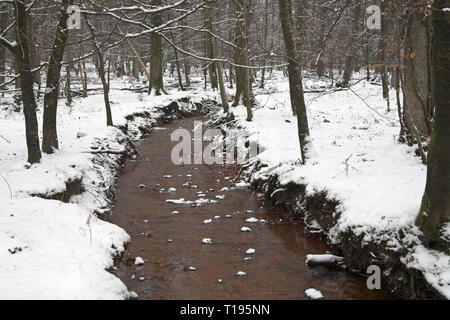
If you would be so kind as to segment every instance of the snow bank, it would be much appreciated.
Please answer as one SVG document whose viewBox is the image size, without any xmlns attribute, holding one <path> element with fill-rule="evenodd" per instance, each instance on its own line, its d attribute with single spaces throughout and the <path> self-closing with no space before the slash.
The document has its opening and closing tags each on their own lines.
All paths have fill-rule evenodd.
<svg viewBox="0 0 450 320">
<path fill-rule="evenodd" d="M 420 232 L 414 225 L 420 206 L 426 179 L 426 167 L 414 153 L 414 149 L 397 142 L 400 129 L 396 110 L 388 112 L 379 87 L 363 82 L 354 85 L 350 90 L 315 93 L 305 95 L 314 154 L 312 160 L 305 165 L 299 165 L 300 155 L 296 120 L 291 111 L 288 82 L 283 80 L 280 74 L 276 74 L 267 83 L 266 89 L 255 89 L 255 95 L 260 107 L 254 110 L 253 122 L 246 122 L 246 111 L 243 106 L 232 110 L 237 120 L 236 126 L 246 129 L 250 141 L 258 144 L 260 152 L 256 159 L 265 166 L 251 176 L 253 180 L 267 180 L 271 177 L 277 176 L 281 189 L 291 183 L 305 185 L 308 197 L 320 193 L 325 194 L 329 200 L 338 202 L 336 223 L 328 235 L 332 242 L 339 245 L 342 235 L 351 230 L 352 234 L 362 237 L 363 245 L 369 243 L 383 245 L 394 251 L 418 246 Z M 418 255 L 416 250 L 412 257 L 405 259 L 406 266 L 424 271 L 427 279 L 441 279 L 429 281 L 437 290 L 449 298 L 450 279 L 448 259 L 425 249 Z M 306 79 L 304 88 L 326 87 L 315 80 Z M 395 106 L 395 92 L 391 92 L 391 106 Z"/>
<path fill-rule="evenodd" d="M 185 97 L 187 93 L 175 91 L 159 97 L 120 90 L 131 86 L 128 81 L 112 80 L 110 97 L 114 124 L 119 127 L 128 129 L 128 137 L 115 127 L 107 127 L 102 91 L 83 99 L 77 98 L 70 109 L 60 100 L 58 111 L 58 129 L 60 149 L 51 155 L 43 155 L 41 163 L 30 166 L 26 161 L 26 149 L 23 114 L 10 111 L 3 106 L 11 104 L 12 98 L 8 93 L 1 99 L 0 116 L 0 164 L 0 271 L 0 299 L 117 299 L 136 298 L 118 278 L 106 270 L 113 266 L 113 257 L 124 250 L 124 244 L 131 239 L 123 229 L 98 219 L 93 212 L 103 214 L 111 208 L 109 198 L 113 191 L 120 158 L 131 138 L 139 138 L 141 133 L 139 127 L 153 125 L 162 112 L 160 108 L 175 100 Z M 71 197 L 70 203 L 33 197 L 54 198 L 66 192 L 68 184 L 74 181 L 81 183 L 83 193 Z M 199 101 L 203 98 L 208 98 L 208 94 L 201 90 L 189 92 L 191 101 Z M 134 114 L 146 114 L 150 119 L 134 118 L 134 122 L 128 122 L 127 118 Z M 42 112 L 38 111 L 38 120 L 41 128 Z M 104 151 L 112 151 L 115 153 L 100 153 Z"/>
</svg>

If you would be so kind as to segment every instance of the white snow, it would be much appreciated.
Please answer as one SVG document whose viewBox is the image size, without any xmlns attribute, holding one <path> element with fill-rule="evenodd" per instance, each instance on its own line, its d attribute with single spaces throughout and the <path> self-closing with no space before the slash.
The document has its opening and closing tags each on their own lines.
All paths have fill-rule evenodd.
<svg viewBox="0 0 450 320">
<path fill-rule="evenodd" d="M 356 235 L 362 237 L 363 244 L 374 243 L 386 246 L 393 251 L 408 248 L 414 253 L 403 260 L 408 267 L 417 268 L 423 271 L 434 287 L 449 299 L 450 293 L 446 287 L 450 279 L 450 266 L 443 263 L 449 257 L 420 247 L 419 232 L 415 224 L 425 186 L 426 176 L 426 167 L 414 153 L 414 148 L 397 142 L 400 129 L 397 110 L 386 112 L 386 104 L 378 87 L 362 81 L 354 85 L 348 90 L 305 94 L 312 144 L 314 148 L 310 161 L 305 165 L 299 165 L 300 155 L 296 119 L 292 114 L 289 95 L 289 84 L 278 75 L 263 89 L 255 89 L 255 95 L 260 107 L 254 110 L 253 122 L 246 121 L 246 111 L 243 106 L 232 110 L 237 120 L 236 126 L 246 129 L 250 142 L 256 142 L 260 150 L 256 160 L 265 166 L 252 175 L 252 179 L 267 179 L 271 176 L 278 176 L 282 189 L 291 182 L 305 185 L 307 195 L 311 196 L 323 191 L 328 198 L 339 202 L 337 223 L 327 236 L 334 243 L 339 243 L 342 235 L 350 230 Z M 306 89 L 321 85 L 320 80 L 306 78 L 303 85 Z M 395 94 L 392 90 L 390 105 L 396 107 Z M 249 185 L 243 181 L 235 186 Z M 408 235 L 402 239 L 400 233 Z"/>
<path fill-rule="evenodd" d="M 243 232 L 251 232 L 252 231 L 251 228 L 247 227 L 243 226 L 245 227 L 243 227 L 240 229 L 242 233 Z"/>
<path fill-rule="evenodd" d="M 248 274 L 246 272 L 242 271 L 238 271 L 236 274 L 236 276 L 245 276 Z"/>
<path fill-rule="evenodd" d="M 308 265 L 321 265 L 338 266 L 342 266 L 344 263 L 344 258 L 342 257 L 330 254 L 307 254 L 305 264 Z"/>
<path fill-rule="evenodd" d="M 129 80 L 117 80 L 112 77 L 110 96 L 114 125 L 119 126 L 127 125 L 125 117 L 134 113 L 148 112 L 150 119 L 136 118 L 134 123 L 128 123 L 128 136 L 115 127 L 107 127 L 102 91 L 90 94 L 86 99 L 75 97 L 71 108 L 67 107 L 63 99 L 58 102 L 58 126 L 59 150 L 51 155 L 44 154 L 40 164 L 26 164 L 26 151 L 24 117 L 22 112 L 14 112 L 6 108 L 12 101 L 12 93 L 7 93 L 1 98 L 0 119 L 0 135 L 9 141 L 0 140 L 0 299 L 123 299 L 135 297 L 118 278 L 106 270 L 113 267 L 113 258 L 124 250 L 124 245 L 131 240 L 124 230 L 110 223 L 98 219 L 93 212 L 106 213 L 110 205 L 107 192 L 114 186 L 120 155 L 116 154 L 93 154 L 91 150 L 124 152 L 126 143 L 129 138 L 135 139 L 141 136 L 137 126 L 155 124 L 158 117 L 162 114 L 158 107 L 167 105 L 172 101 L 183 97 L 187 94 L 174 90 L 160 97 L 141 95 L 119 89 L 132 86 Z M 81 180 L 85 193 L 71 197 L 70 203 L 40 198 L 60 195 L 66 191 L 66 183 Z M 191 100 L 195 101 L 207 96 L 207 92 L 192 90 L 189 94 Z M 42 134 L 42 99 L 38 101 L 40 107 L 37 113 L 41 138 Z M 91 89 L 99 85 L 89 83 Z"/>
<path fill-rule="evenodd" d="M 319 291 L 313 288 L 308 288 L 310 289 L 305 290 L 305 294 L 309 299 L 316 300 L 322 299 L 324 298 L 323 294 Z"/>
<path fill-rule="evenodd" d="M 135 260 L 134 264 L 138 266 L 145 264 L 144 259 L 140 257 L 136 257 Z"/>
<path fill-rule="evenodd" d="M 211 224 L 212 223 L 212 219 L 205 219 L 203 222 L 203 224 Z"/>
<path fill-rule="evenodd" d="M 244 221 L 251 223 L 255 223 L 259 221 L 257 218 L 252 217 L 247 219 Z"/>
<path fill-rule="evenodd" d="M 212 239 L 208 238 L 204 238 L 203 240 L 202 238 L 202 243 L 205 244 L 212 244 Z"/>
<path fill-rule="evenodd" d="M 246 254 L 253 254 L 257 251 L 255 249 L 251 248 L 250 248 L 246 250 Z"/>
</svg>

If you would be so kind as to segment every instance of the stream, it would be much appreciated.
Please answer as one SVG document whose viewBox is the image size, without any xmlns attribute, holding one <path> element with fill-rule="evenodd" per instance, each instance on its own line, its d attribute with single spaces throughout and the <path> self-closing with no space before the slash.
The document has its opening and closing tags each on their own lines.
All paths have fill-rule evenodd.
<svg viewBox="0 0 450 320">
<path fill-rule="evenodd" d="M 181 127 L 192 132 L 194 121 L 204 118 L 195 117 L 187 119 L 176 120 L 155 130 L 138 144 L 140 158 L 127 160 L 118 180 L 115 205 L 111 221 L 125 229 L 132 239 L 115 273 L 124 283 L 142 299 L 306 299 L 304 291 L 309 288 L 314 288 L 322 292 L 326 299 L 393 299 L 388 291 L 366 289 L 366 278 L 344 271 L 319 266 L 312 268 L 305 265 L 306 254 L 320 254 L 334 251 L 324 241 L 306 234 L 303 223 L 290 217 L 289 213 L 273 205 L 257 192 L 246 188 L 232 188 L 232 181 L 239 171 L 237 166 L 227 165 L 174 165 L 170 159 L 173 146 L 178 143 L 170 140 L 171 131 Z M 218 201 L 197 206 L 191 204 L 169 203 L 165 200 L 181 199 L 193 201 L 203 198 Z M 146 262 L 139 266 L 134 265 L 135 257 L 142 257 Z M 201 241 L 209 237 L 213 244 L 205 244 Z M 259 222 L 249 222 L 245 220 L 254 217 Z M 252 231 L 242 232 L 241 227 L 248 227 Z M 230 189 L 220 191 L 224 186 Z"/>
</svg>

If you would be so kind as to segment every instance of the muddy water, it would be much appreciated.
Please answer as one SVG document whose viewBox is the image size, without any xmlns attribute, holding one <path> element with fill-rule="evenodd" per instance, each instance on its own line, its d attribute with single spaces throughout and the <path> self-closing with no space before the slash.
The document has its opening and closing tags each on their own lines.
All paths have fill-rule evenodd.
<svg viewBox="0 0 450 320">
<path fill-rule="evenodd" d="M 182 127 L 192 131 L 194 118 L 174 122 L 152 133 L 149 138 L 140 143 L 139 149 L 142 159 L 128 161 L 118 181 L 117 198 L 112 221 L 125 229 L 133 239 L 116 273 L 130 290 L 137 292 L 140 299 L 305 299 L 304 290 L 314 288 L 320 290 L 327 299 L 390 299 L 389 292 L 367 290 L 364 278 L 342 271 L 331 270 L 324 267 L 308 268 L 305 264 L 305 256 L 309 253 L 325 253 L 331 249 L 320 240 L 305 235 L 303 224 L 290 219 L 288 214 L 268 203 L 262 196 L 248 189 L 218 190 L 232 185 L 231 181 L 237 174 L 236 166 L 174 165 L 170 159 L 171 151 L 176 142 L 170 142 L 170 134 L 173 130 Z M 224 195 L 225 199 L 195 207 L 191 205 L 166 203 L 167 199 L 197 200 L 199 191 L 206 193 L 204 198 L 217 200 L 215 195 Z M 142 257 L 146 262 L 141 266 L 133 265 L 135 257 Z M 246 222 L 251 217 L 267 221 L 254 223 Z M 212 238 L 212 244 L 202 244 L 203 238 Z M 243 226 L 251 228 L 252 232 L 240 232 Z M 256 249 L 254 254 L 245 254 L 248 248 Z M 235 276 L 238 271 L 246 272 L 246 276 Z M 213 219 L 211 224 L 202 224 L 205 219 Z M 169 192 L 167 188 L 176 188 L 175 192 Z M 192 184 L 187 188 L 182 185 L 188 182 Z M 138 186 L 145 183 L 145 189 Z"/>
</svg>

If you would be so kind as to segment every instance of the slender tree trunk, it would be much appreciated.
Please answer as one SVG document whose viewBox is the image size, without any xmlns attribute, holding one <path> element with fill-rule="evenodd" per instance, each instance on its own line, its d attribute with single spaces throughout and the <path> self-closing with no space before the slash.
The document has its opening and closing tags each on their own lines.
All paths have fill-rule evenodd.
<svg viewBox="0 0 450 320">
<path fill-rule="evenodd" d="M 187 88 L 189 88 L 191 86 L 190 77 L 190 69 L 191 69 L 189 57 L 187 54 L 184 54 L 184 65 L 185 83 Z M 186 39 L 186 32 L 188 31 L 184 31 L 181 35 L 181 43 L 183 51 L 187 52 Z"/>
<path fill-rule="evenodd" d="M 108 74 L 108 80 L 106 77 L 104 56 L 98 43 L 96 37 L 94 30 L 92 26 L 86 18 L 86 21 L 92 37 L 92 41 L 97 55 L 97 67 L 98 73 L 102 83 L 103 89 L 104 98 L 106 114 L 106 122 L 107 126 L 113 126 L 112 114 L 110 102 L 109 97 L 109 71 Z"/>
<path fill-rule="evenodd" d="M 46 92 L 44 96 L 43 130 L 42 150 L 46 153 L 53 153 L 54 149 L 58 149 L 57 122 L 57 108 L 59 92 L 60 75 L 65 48 L 67 39 L 69 35 L 69 31 L 67 28 L 67 19 L 68 21 L 67 7 L 73 2 L 69 0 L 63 0 L 59 20 L 49 61 L 48 67 L 46 88 Z"/>
<path fill-rule="evenodd" d="M 291 15 L 289 9 L 290 5 L 289 4 L 290 0 L 278 0 L 279 4 L 279 11 L 285 48 L 286 54 L 288 58 L 288 71 L 289 77 L 290 95 L 292 107 L 296 112 L 298 124 L 298 132 L 300 145 L 301 155 L 304 164 L 307 162 L 309 156 L 310 142 L 310 136 L 306 108 L 304 99 L 301 68 L 298 62 L 297 52 L 294 38 L 292 30 L 292 24 Z"/>
<path fill-rule="evenodd" d="M 450 0 L 438 0 L 433 3 L 432 25 L 433 29 L 432 50 L 432 58 L 433 80 L 432 85 L 433 101 L 436 108 L 436 118 L 434 130 L 432 136 L 432 144 L 429 152 L 428 169 L 426 188 L 422 203 L 421 209 L 416 222 L 423 233 L 422 239 L 425 245 L 431 248 L 438 249 L 449 253 L 449 248 L 448 243 L 441 239 L 441 230 L 445 224 L 450 222 L 450 112 L 450 103 L 448 95 L 448 87 L 450 84 L 450 43 L 448 38 L 450 27 L 450 14 L 442 9 L 450 7 Z"/>
<path fill-rule="evenodd" d="M 386 61 L 387 57 L 386 53 L 387 47 L 386 48 L 387 40 L 387 35 L 390 22 L 389 11 L 390 13 L 390 8 L 387 7 L 386 1 L 381 1 L 381 12 L 385 13 L 381 17 L 381 26 L 379 43 L 378 48 L 377 62 L 378 66 L 378 70 L 381 76 L 382 82 L 382 91 L 383 97 L 386 101 L 387 105 L 387 111 L 390 112 L 390 108 L 389 89 L 387 71 L 387 65 Z"/>
<path fill-rule="evenodd" d="M 346 58 L 344 73 L 343 78 L 341 85 L 343 87 L 348 87 L 351 77 L 354 68 L 357 61 L 357 42 L 356 42 L 360 28 L 361 8 L 361 0 L 356 0 L 353 6 L 353 19 L 350 37 L 349 38 L 349 43 L 348 47 L 350 52 L 348 54 Z"/>
<path fill-rule="evenodd" d="M 217 76 L 219 84 L 219 88 L 220 92 L 222 105 L 225 113 L 229 112 L 229 107 L 228 100 L 225 87 L 223 76 L 222 64 L 219 61 L 216 65 L 217 71 Z M 215 14 L 215 7 L 206 9 L 208 10 L 208 15 L 210 31 L 214 34 L 217 34 L 215 26 L 214 18 Z M 212 42 L 215 57 L 219 57 L 220 53 L 219 46 L 219 42 L 217 38 L 218 37 L 214 37 L 213 44 Z M 215 1 L 214 6 L 217 5 Z"/>
<path fill-rule="evenodd" d="M 267 47 L 268 30 L 269 10 L 269 0 L 265 0 L 264 24 L 263 44 L 264 55 L 266 55 Z M 266 63 L 266 59 L 264 59 L 263 62 L 263 67 L 261 73 L 261 75 L 260 88 L 263 89 L 265 84 L 265 77 L 266 69 L 265 67 Z"/>
<path fill-rule="evenodd" d="M 36 163 L 40 161 L 41 155 L 39 140 L 38 123 L 36 115 L 36 109 L 37 107 L 33 89 L 33 76 L 31 70 L 31 63 L 30 52 L 28 40 L 28 31 L 26 6 L 23 1 L 15 0 L 14 3 L 14 7 L 16 22 L 16 38 L 17 46 L 15 52 L 15 56 L 18 69 L 20 73 L 20 79 L 26 130 L 26 137 L 28 152 L 28 163 Z"/>
<path fill-rule="evenodd" d="M 156 33 L 151 33 L 150 37 L 151 45 L 151 50 L 150 73 L 151 79 L 150 83 L 149 92 L 150 93 L 154 90 L 155 95 L 161 95 L 161 93 L 165 93 L 163 83 L 163 61 L 162 44 L 162 40 L 160 35 Z M 151 14 L 150 21 L 154 27 L 160 26 L 162 23 L 162 13 L 155 13 Z M 151 5 L 159 8 L 162 4 L 162 0 L 151 0 Z"/>
<path fill-rule="evenodd" d="M 6 67 L 6 48 L 4 45 L 0 45 L 0 84 L 4 83 L 5 81 Z M 7 20 L 7 8 L 5 4 L 1 4 L 0 7 L 0 31 L 2 31 L 6 28 Z"/>
</svg>

